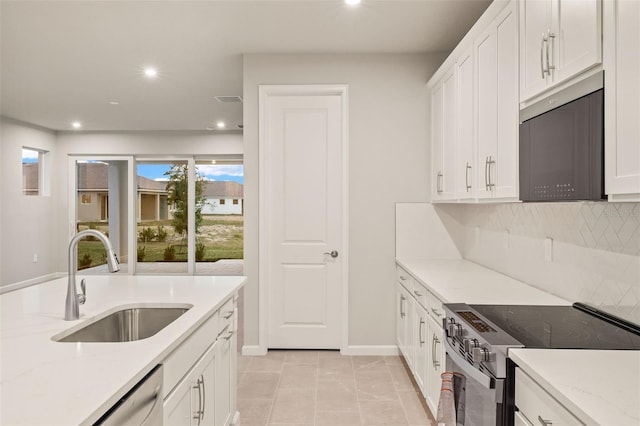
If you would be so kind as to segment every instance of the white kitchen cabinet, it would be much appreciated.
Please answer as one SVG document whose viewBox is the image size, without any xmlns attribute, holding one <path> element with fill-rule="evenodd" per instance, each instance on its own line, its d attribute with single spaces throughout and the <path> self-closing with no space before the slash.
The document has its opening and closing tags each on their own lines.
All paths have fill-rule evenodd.
<svg viewBox="0 0 640 426">
<path fill-rule="evenodd" d="M 602 0 L 522 0 L 520 4 L 519 20 L 520 26 L 520 101 L 523 102 L 531 99 L 562 83 L 566 82 L 583 72 L 602 63 Z"/>
<path fill-rule="evenodd" d="M 164 401 L 164 426 L 204 425 L 218 425 L 215 421 L 215 405 L 216 357 L 218 350 L 218 341 L 211 346 Z"/>
<path fill-rule="evenodd" d="M 457 115 L 457 149 L 455 157 L 455 197 L 460 200 L 469 200 L 474 198 L 476 187 L 475 123 L 474 116 L 475 109 L 474 74 L 474 66 L 473 49 L 469 48 L 462 55 L 455 64 L 457 79 L 456 89 L 457 93 Z"/>
<path fill-rule="evenodd" d="M 233 304 L 226 303 L 221 309 L 220 314 L 222 330 L 217 340 L 217 349 L 215 371 L 215 426 L 225 426 L 231 424 L 235 413 L 236 375 L 236 358 L 234 349 L 237 344 L 237 310 Z"/>
<path fill-rule="evenodd" d="M 640 201 L 640 122 L 639 118 L 640 104 L 640 29 L 640 1 L 611 0 L 604 3 L 604 43 L 605 93 L 605 189 L 610 201 Z"/>
<path fill-rule="evenodd" d="M 398 283 L 397 285 L 398 303 L 398 310 L 397 327 L 398 333 L 397 338 L 399 348 L 408 366 L 412 368 L 414 363 L 413 344 L 413 330 L 414 308 L 413 300 L 408 291 L 402 284 Z"/>
<path fill-rule="evenodd" d="M 417 384 L 421 391 L 426 395 L 427 387 L 427 374 L 428 352 L 427 348 L 428 332 L 427 327 L 428 315 L 426 309 L 415 301 L 415 312 L 413 325 L 414 339 L 414 359 L 413 374 Z"/>
<path fill-rule="evenodd" d="M 443 342 L 443 331 L 441 321 L 433 313 L 432 307 L 430 304 L 430 315 L 427 322 L 428 334 L 427 344 L 428 348 L 427 377 L 427 388 L 425 394 L 427 404 L 432 412 L 437 413 L 438 402 L 441 391 L 441 375 L 445 370 L 446 351 Z M 439 301 L 438 304 L 441 308 Z"/>
<path fill-rule="evenodd" d="M 432 155 L 432 169 L 434 173 L 432 177 L 432 201 L 449 201 L 455 199 L 455 156 L 457 131 L 456 126 L 456 84 L 455 67 L 452 67 L 443 77 L 441 81 L 433 89 L 431 95 Z"/>
<path fill-rule="evenodd" d="M 476 67 L 477 117 L 477 165 L 476 169 L 478 186 L 477 191 L 478 198 L 497 198 L 502 199 L 517 198 L 518 194 L 518 62 L 516 3 L 512 1 L 476 40 L 474 44 Z"/>
<path fill-rule="evenodd" d="M 523 422 L 527 425 L 526 421 L 532 424 L 539 424 L 559 426 L 566 425 L 577 425 L 584 424 L 539 385 L 535 381 L 519 368 L 516 368 L 515 389 L 515 404 L 524 419 Z"/>
</svg>

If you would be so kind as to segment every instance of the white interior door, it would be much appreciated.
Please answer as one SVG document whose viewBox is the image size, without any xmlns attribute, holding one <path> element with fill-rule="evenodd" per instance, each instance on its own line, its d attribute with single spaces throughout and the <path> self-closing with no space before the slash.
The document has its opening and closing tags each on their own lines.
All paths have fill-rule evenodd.
<svg viewBox="0 0 640 426">
<path fill-rule="evenodd" d="M 343 181 L 344 93 L 304 92 L 304 86 L 285 86 L 272 94 L 264 86 L 261 95 L 261 149 L 263 153 L 263 235 L 266 239 L 261 256 L 266 280 L 268 304 L 267 309 L 268 325 L 267 342 L 268 348 L 336 349 L 341 348 L 343 289 Z"/>
</svg>

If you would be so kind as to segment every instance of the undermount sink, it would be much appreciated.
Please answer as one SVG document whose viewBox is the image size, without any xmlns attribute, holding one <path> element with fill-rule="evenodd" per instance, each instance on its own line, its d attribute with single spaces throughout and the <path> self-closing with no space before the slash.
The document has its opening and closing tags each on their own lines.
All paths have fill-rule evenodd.
<svg viewBox="0 0 640 426">
<path fill-rule="evenodd" d="M 69 333 L 68 330 L 52 337 L 52 340 L 59 342 L 129 342 L 144 339 L 154 335 L 188 311 L 193 305 L 180 305 L 169 307 L 164 306 L 160 307 L 124 307 L 102 317 L 98 316 L 89 323 Z"/>
</svg>

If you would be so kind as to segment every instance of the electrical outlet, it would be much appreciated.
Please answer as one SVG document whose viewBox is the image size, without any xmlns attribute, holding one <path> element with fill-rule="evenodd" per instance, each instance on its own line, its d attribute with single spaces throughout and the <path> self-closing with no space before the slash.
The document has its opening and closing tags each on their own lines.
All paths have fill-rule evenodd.
<svg viewBox="0 0 640 426">
<path fill-rule="evenodd" d="M 544 243 L 544 255 L 545 261 L 550 262 L 554 261 L 553 260 L 553 239 L 549 237 L 546 237 Z"/>
</svg>

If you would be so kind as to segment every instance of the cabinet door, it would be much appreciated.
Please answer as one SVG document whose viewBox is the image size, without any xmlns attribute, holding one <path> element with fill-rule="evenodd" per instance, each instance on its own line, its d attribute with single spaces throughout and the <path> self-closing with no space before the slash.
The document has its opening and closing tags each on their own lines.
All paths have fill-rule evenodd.
<svg viewBox="0 0 640 426">
<path fill-rule="evenodd" d="M 427 404 L 432 411 L 432 413 L 436 413 L 441 389 L 441 375 L 445 369 L 445 363 L 446 351 L 443 342 L 443 331 L 440 324 L 431 316 L 428 321 L 428 329 L 429 337 L 427 342 L 428 346 L 427 375 L 426 381 L 428 385 L 426 395 Z"/>
<path fill-rule="evenodd" d="M 544 37 L 551 28 L 552 20 L 552 0 L 524 0 L 519 4 L 520 40 L 520 100 L 524 101 L 531 98 L 545 90 L 547 86 L 547 74 L 543 71 L 545 59 L 544 55 L 545 51 Z"/>
<path fill-rule="evenodd" d="M 400 297 L 399 303 L 400 313 L 399 318 L 400 324 L 399 329 L 399 339 L 400 349 L 409 367 L 413 369 L 414 363 L 413 327 L 414 309 L 414 304 L 413 299 L 405 288 L 398 284 L 399 297 Z"/>
<path fill-rule="evenodd" d="M 434 86 L 431 96 L 432 158 L 432 201 L 446 201 L 455 199 L 454 173 L 455 163 L 455 143 L 457 134 L 456 125 L 456 91 L 455 66 L 443 76 L 441 82 Z"/>
<path fill-rule="evenodd" d="M 640 47 L 640 2 L 619 0 L 604 3 L 605 33 L 605 88 L 605 169 L 605 190 L 611 201 L 640 201 L 640 121 L 637 116 L 640 109 Z"/>
<path fill-rule="evenodd" d="M 396 300 L 397 302 L 397 317 L 396 321 L 397 337 L 397 341 L 398 347 L 402 354 L 406 357 L 405 351 L 406 349 L 406 305 L 407 301 L 401 285 L 397 284 Z"/>
<path fill-rule="evenodd" d="M 552 14 L 554 37 L 550 39 L 550 48 L 553 52 L 550 65 L 555 68 L 551 70 L 552 83 L 556 84 L 566 80 L 602 62 L 602 29 L 601 0 L 556 0 L 555 6 L 552 10 Z"/>
<path fill-rule="evenodd" d="M 235 354 L 234 350 L 236 339 L 236 327 L 220 336 L 218 343 L 218 352 L 216 358 L 215 393 L 215 426 L 225 426 L 230 424 L 235 410 L 232 404 L 232 393 L 235 389 L 234 380 L 235 382 L 235 376 L 234 372 L 235 368 Z"/>
<path fill-rule="evenodd" d="M 516 198 L 518 193 L 517 152 L 518 138 L 517 41 L 517 29 L 514 2 L 511 2 L 500 14 L 476 42 L 474 46 L 476 62 L 476 81 L 478 105 L 477 112 L 478 144 L 478 198 Z"/>
<path fill-rule="evenodd" d="M 474 74 L 473 49 L 468 49 L 460 58 L 456 63 L 457 85 L 457 118 L 458 122 L 457 129 L 457 147 L 455 169 L 455 174 L 456 198 L 464 200 L 472 199 L 476 188 L 475 181 L 475 170 L 474 166 L 475 162 L 474 137 L 475 131 L 474 108 L 474 91 L 473 78 Z"/>
<path fill-rule="evenodd" d="M 428 333 L 428 316 L 426 311 L 423 307 L 416 303 L 415 315 L 413 325 L 415 354 L 413 371 L 415 380 L 422 392 L 426 395 L 427 387 L 427 381 Z"/>
<path fill-rule="evenodd" d="M 165 398 L 163 406 L 164 414 L 164 425 L 174 425 L 178 426 L 191 425 L 215 425 L 214 411 L 215 373 L 215 361 L 218 344 L 214 343 L 197 362 L 184 378 L 169 395 Z"/>
</svg>

